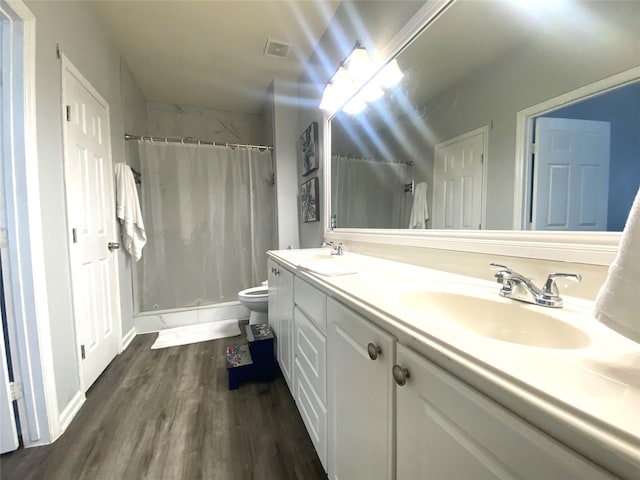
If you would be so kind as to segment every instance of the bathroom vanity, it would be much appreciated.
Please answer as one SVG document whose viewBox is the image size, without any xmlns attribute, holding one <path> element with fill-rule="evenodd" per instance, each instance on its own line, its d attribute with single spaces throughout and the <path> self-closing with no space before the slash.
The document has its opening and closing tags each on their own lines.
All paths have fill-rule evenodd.
<svg viewBox="0 0 640 480">
<path fill-rule="evenodd" d="M 603 326 L 591 317 L 591 302 L 567 297 L 564 309 L 551 309 L 500 298 L 497 283 L 351 253 L 333 257 L 328 249 L 269 251 L 270 322 L 277 336 L 277 359 L 319 456 L 331 479 L 502 478 L 552 478 L 573 479 L 640 478 L 640 346 Z"/>
</svg>

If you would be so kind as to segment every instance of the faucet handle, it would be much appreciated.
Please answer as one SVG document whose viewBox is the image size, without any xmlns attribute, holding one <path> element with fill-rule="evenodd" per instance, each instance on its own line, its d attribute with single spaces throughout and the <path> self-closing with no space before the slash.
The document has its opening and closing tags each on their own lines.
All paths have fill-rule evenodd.
<svg viewBox="0 0 640 480">
<path fill-rule="evenodd" d="M 502 273 L 504 272 L 509 273 L 513 273 L 510 267 L 492 262 L 493 263 L 489 263 L 489 267 L 492 269 L 496 270 L 500 270 L 501 271 L 497 273 Z"/>
<path fill-rule="evenodd" d="M 559 291 L 555 281 L 560 278 L 569 280 L 573 281 L 577 283 L 581 281 L 582 277 L 580 274 L 564 273 L 551 273 L 548 277 L 546 282 L 542 289 L 542 295 L 546 298 L 554 298 L 559 296 Z"/>
</svg>

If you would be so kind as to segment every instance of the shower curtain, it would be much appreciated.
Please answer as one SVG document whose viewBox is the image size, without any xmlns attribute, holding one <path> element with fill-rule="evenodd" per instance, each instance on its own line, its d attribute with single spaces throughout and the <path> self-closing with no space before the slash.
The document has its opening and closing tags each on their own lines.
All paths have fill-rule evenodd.
<svg viewBox="0 0 640 480">
<path fill-rule="evenodd" d="M 408 165 L 404 164 L 374 161 L 340 156 L 332 156 L 331 172 L 332 180 L 332 214 L 336 215 L 337 227 L 348 228 L 406 228 L 408 224 L 410 204 L 412 197 L 410 193 L 404 193 L 404 183 L 409 181 Z"/>
<path fill-rule="evenodd" d="M 239 290 L 258 285 L 267 278 L 266 251 L 275 247 L 275 197 L 273 181 L 273 165 L 271 152 L 250 148 L 234 148 L 222 146 L 192 145 L 139 141 L 139 148 L 142 176 L 142 208 L 148 239 L 141 261 L 137 265 L 139 311 L 176 308 L 235 301 Z"/>
</svg>

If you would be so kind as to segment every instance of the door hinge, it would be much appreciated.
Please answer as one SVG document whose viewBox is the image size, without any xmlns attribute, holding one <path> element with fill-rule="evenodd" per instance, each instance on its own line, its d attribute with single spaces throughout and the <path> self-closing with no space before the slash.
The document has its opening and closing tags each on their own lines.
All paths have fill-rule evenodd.
<svg viewBox="0 0 640 480">
<path fill-rule="evenodd" d="M 537 151 L 537 144 L 533 143 L 531 145 L 531 152 L 532 154 L 536 154 L 537 153 L 536 149 Z"/>
<path fill-rule="evenodd" d="M 73 243 L 77 243 L 77 230 L 78 229 L 74 228 L 72 230 L 72 235 Z"/>
<path fill-rule="evenodd" d="M 66 107 L 66 118 L 67 122 L 70 122 L 71 120 L 71 107 L 72 106 L 68 105 Z"/>
<path fill-rule="evenodd" d="M 82 360 L 86 359 L 85 346 L 86 345 L 82 345 L 80 346 L 81 354 L 81 358 Z"/>
<path fill-rule="evenodd" d="M 481 224 L 478 225 L 478 230 L 481 230 Z"/>
<path fill-rule="evenodd" d="M 3 228 L 0 228 L 0 248 L 6 248 L 8 244 L 8 234 L 7 229 Z"/>
<path fill-rule="evenodd" d="M 480 154 L 481 165 L 482 164 L 484 164 L 484 154 Z"/>
<path fill-rule="evenodd" d="M 10 400 L 13 401 L 18 400 L 23 398 L 23 391 L 22 386 L 20 383 L 16 382 L 10 382 L 9 385 L 9 390 Z"/>
</svg>

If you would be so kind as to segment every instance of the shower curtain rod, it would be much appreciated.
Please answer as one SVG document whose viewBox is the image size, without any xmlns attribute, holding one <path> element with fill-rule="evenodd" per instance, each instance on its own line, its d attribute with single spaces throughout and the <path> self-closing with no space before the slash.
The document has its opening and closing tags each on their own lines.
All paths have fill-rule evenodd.
<svg viewBox="0 0 640 480">
<path fill-rule="evenodd" d="M 272 147 L 267 145 L 253 145 L 247 144 L 225 143 L 201 140 L 193 137 L 177 138 L 158 137 L 150 136 L 141 136 L 124 133 L 124 140 L 147 140 L 153 142 L 175 143 L 203 145 L 224 146 L 238 148 L 254 148 L 260 150 L 272 150 Z"/>
<path fill-rule="evenodd" d="M 373 157 L 363 157 L 352 155 L 335 154 L 331 156 L 340 159 L 351 160 L 364 161 L 372 163 L 389 164 L 395 164 L 411 166 L 415 165 L 415 161 L 390 161 L 381 159 L 377 159 Z"/>
</svg>

